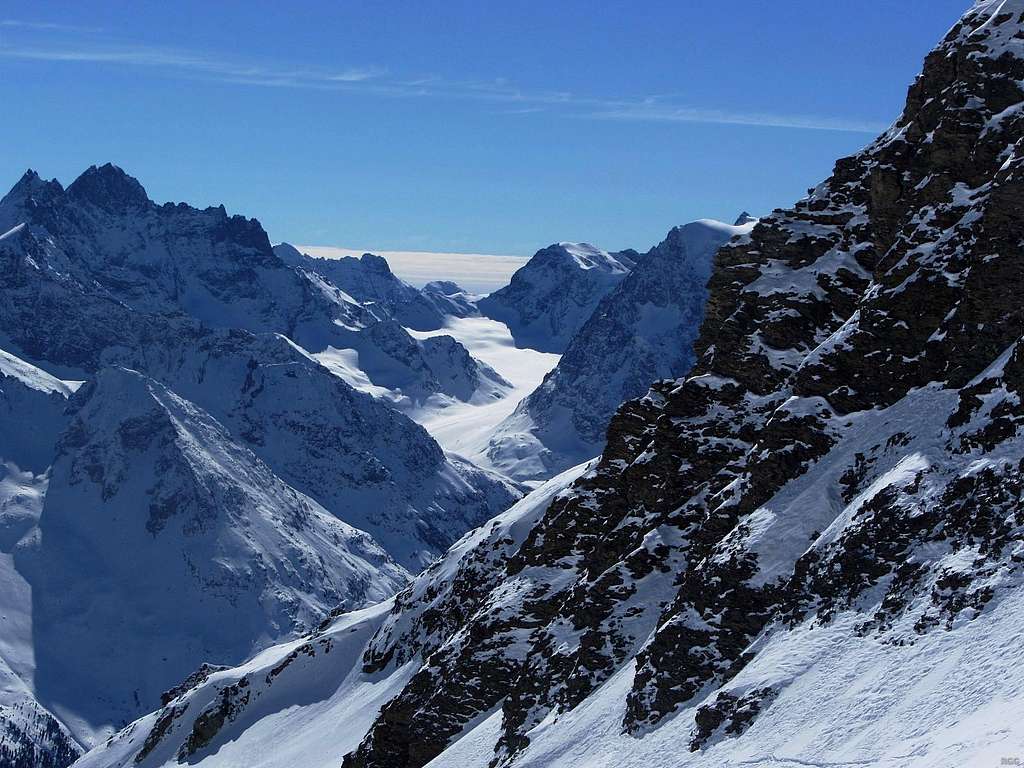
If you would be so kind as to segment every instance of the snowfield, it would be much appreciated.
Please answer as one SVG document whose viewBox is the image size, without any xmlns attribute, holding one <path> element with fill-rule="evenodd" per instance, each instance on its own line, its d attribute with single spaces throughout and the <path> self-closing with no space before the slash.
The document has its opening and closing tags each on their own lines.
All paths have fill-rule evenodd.
<svg viewBox="0 0 1024 768">
<path fill-rule="evenodd" d="M 483 393 L 469 401 L 462 402 L 440 395 L 433 396 L 421 405 L 403 410 L 415 421 L 423 425 L 445 450 L 461 455 L 476 464 L 507 476 L 515 476 L 518 463 L 533 460 L 534 452 L 526 442 L 498 452 L 492 450 L 491 443 L 496 427 L 512 413 L 521 401 L 538 387 L 547 373 L 557 365 L 560 355 L 517 346 L 507 326 L 503 323 L 484 317 L 450 318 L 441 330 L 423 333 L 410 330 L 412 335 L 422 338 L 447 333 L 463 344 L 472 356 L 486 363 L 513 386 L 498 397 Z"/>
</svg>

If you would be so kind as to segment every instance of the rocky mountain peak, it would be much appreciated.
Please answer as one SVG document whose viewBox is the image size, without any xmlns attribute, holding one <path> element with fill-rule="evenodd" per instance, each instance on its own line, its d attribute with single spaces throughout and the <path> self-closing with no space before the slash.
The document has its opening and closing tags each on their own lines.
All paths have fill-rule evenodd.
<svg viewBox="0 0 1024 768">
<path fill-rule="evenodd" d="M 131 209 L 145 208 L 151 204 L 145 189 L 135 178 L 130 176 L 117 166 L 107 163 L 101 166 L 93 165 L 80 175 L 67 189 L 68 195 L 73 198 L 113 212 L 121 212 Z"/>
<path fill-rule="evenodd" d="M 463 288 L 453 281 L 447 280 L 436 280 L 428 283 L 423 287 L 423 291 L 437 293 L 448 296 L 450 296 L 466 292 Z"/>
<path fill-rule="evenodd" d="M 609 253 L 588 243 L 560 242 L 539 250 L 526 264 L 515 272 L 507 286 L 481 299 L 477 305 L 483 314 L 508 325 L 517 345 L 547 352 L 561 352 L 604 297 L 627 275 L 634 265 L 633 252 Z"/>
<path fill-rule="evenodd" d="M 291 244 L 286 242 L 273 246 L 273 250 L 279 259 L 290 266 L 303 266 L 307 257 Z"/>
<path fill-rule="evenodd" d="M 742 211 L 739 215 L 734 222 L 734 226 L 740 226 L 755 222 L 757 219 L 746 211 Z"/>
<path fill-rule="evenodd" d="M 47 181 L 41 178 L 35 170 L 28 169 L 11 189 L 0 201 L 0 209 L 17 206 L 22 206 L 30 202 L 34 205 L 44 204 L 63 194 L 64 190 L 61 184 L 55 179 Z"/>
<path fill-rule="evenodd" d="M 381 275 L 393 275 L 386 259 L 378 255 L 371 253 L 365 253 L 360 256 L 360 261 L 363 266 L 372 272 Z"/>
</svg>

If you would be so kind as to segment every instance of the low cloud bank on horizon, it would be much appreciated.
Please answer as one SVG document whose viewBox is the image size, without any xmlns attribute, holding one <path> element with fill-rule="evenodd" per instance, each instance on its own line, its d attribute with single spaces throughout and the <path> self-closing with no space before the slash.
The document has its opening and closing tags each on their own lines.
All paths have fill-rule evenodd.
<svg viewBox="0 0 1024 768">
<path fill-rule="evenodd" d="M 298 250 L 311 256 L 336 259 L 351 256 L 359 256 L 367 252 L 376 254 L 386 259 L 393 272 L 400 278 L 417 287 L 436 280 L 451 280 L 471 293 L 488 293 L 507 285 L 513 273 L 528 261 L 528 257 L 502 255 L 411 251 L 385 251 L 369 249 L 355 249 L 327 246 L 302 245 L 296 244 Z"/>
</svg>

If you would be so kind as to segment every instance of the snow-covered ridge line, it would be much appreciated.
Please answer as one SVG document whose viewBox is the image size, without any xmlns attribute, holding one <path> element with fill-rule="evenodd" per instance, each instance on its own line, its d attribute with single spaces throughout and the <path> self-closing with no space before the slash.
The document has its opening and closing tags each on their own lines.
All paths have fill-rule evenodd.
<svg viewBox="0 0 1024 768">
<path fill-rule="evenodd" d="M 66 398 L 71 396 L 84 382 L 80 381 L 67 381 L 56 378 L 38 367 L 26 362 L 3 350 L 0 350 L 0 376 L 13 377 L 29 387 L 45 393 L 58 393 Z"/>
</svg>

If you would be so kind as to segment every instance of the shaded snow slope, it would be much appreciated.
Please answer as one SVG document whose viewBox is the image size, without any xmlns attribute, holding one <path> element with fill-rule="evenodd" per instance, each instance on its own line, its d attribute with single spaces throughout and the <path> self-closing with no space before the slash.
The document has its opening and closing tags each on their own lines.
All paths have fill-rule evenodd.
<svg viewBox="0 0 1024 768">
<path fill-rule="evenodd" d="M 33 642 L 31 586 L 15 566 L 14 557 L 22 541 L 30 540 L 36 530 L 49 480 L 47 472 L 57 439 L 67 424 L 66 400 L 81 383 L 62 381 L 6 352 L 0 350 L 0 764 L 41 768 L 63 768 L 81 752 L 81 745 L 60 721 L 35 699 L 32 686 L 36 660 Z"/>
<path fill-rule="evenodd" d="M 32 647 L 35 659 L 32 683 L 35 696 L 86 741 L 159 701 L 160 693 L 191 672 L 200 660 L 240 660 L 266 642 L 315 625 L 333 606 L 357 606 L 384 599 L 409 578 L 368 535 L 347 525 L 275 477 L 255 455 L 233 443 L 225 429 L 202 410 L 152 380 L 125 369 L 104 369 L 75 396 L 79 409 L 61 438 L 35 533 L 21 538 L 14 551 L 14 563 L 31 587 Z"/>
<path fill-rule="evenodd" d="M 269 648 L 244 665 L 188 681 L 165 701 L 163 709 L 136 722 L 83 759 L 78 766 L 138 765 L 147 768 L 184 762 L 206 766 L 334 767 L 365 735 L 382 706 L 401 691 L 426 662 L 436 643 L 444 636 L 440 626 L 428 633 L 427 627 L 456 618 L 445 611 L 457 603 L 458 595 L 478 577 L 490 578 L 488 562 L 522 540 L 551 499 L 584 470 L 582 466 L 545 485 L 484 526 L 467 534 L 398 596 L 379 605 L 329 620 L 303 639 Z M 387 655 L 394 661 L 384 668 L 367 668 L 369 653 Z"/>
</svg>

